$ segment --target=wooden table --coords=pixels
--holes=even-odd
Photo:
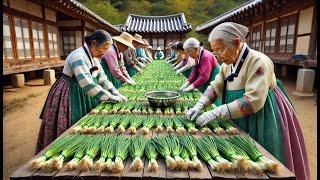
[[[157,162],[159,166],[157,173],[152,173],[147,170],[148,162],[146,158],[143,158],[144,164],[144,169],[138,172],[134,172],[130,171],[129,167],[132,161],[130,157],[127,158],[124,163],[125,167],[122,173],[112,174],[105,172],[101,173],[97,173],[93,170],[88,171],[84,172],[80,170],[66,171],[65,166],[60,170],[52,172],[44,172],[43,170],[33,171],[28,169],[30,162],[34,159],[40,156],[47,150],[48,146],[29,161],[20,167],[10,175],[10,180],[19,179],[26,179],[30,180],[43,179],[55,179],[59,180],[74,179],[98,179],[102,180],[117,179],[268,179],[287,180],[291,180],[296,179],[294,174],[289,170],[268,152],[260,145],[256,143],[258,147],[262,152],[265,156],[278,163],[279,163],[281,169],[279,175],[276,175],[268,173],[254,174],[256,173],[248,173],[244,174],[232,172],[228,173],[219,173],[212,170],[206,163],[202,162],[204,168],[201,172],[195,171],[185,171],[169,170],[167,169],[163,158],[158,158]],[[76,126],[80,121],[67,130],[64,134],[69,133],[72,128]],[[158,135],[152,130],[152,136]],[[246,135],[246,133],[241,130],[241,134]],[[195,136],[201,136],[200,133]]]

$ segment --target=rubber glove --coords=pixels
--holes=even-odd
[[[195,105],[195,106],[188,110],[185,115],[186,118],[192,121],[196,119],[199,115],[201,111],[205,106],[203,103],[199,102]]]
[[[192,84],[187,87],[181,90],[184,92],[189,92],[195,89],[193,84]]]
[[[109,99],[112,101],[118,102],[122,102],[122,100],[120,96],[112,95],[110,95]]]
[[[228,108],[226,104],[222,104],[224,105],[219,106],[216,108],[210,111],[204,113],[200,116],[197,119],[196,123],[200,126],[204,126],[210,122],[214,120],[219,119],[224,120],[232,118],[230,116],[230,114]]]
[[[187,81],[179,88],[179,90],[183,90],[184,89],[190,85],[190,83],[191,82]]]

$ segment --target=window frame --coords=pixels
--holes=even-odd
[[[68,56],[72,51],[76,49],[76,31],[74,30],[63,30],[61,31],[62,37],[62,46],[63,56]],[[64,37],[65,39],[64,33],[66,32],[70,33],[71,31],[73,34],[73,40],[75,49],[71,50],[70,47],[70,37],[71,37],[69,33],[68,36],[68,42],[69,46],[68,44],[69,48],[68,51],[70,51],[70,52],[66,54],[65,48],[65,44]]]
[[[281,54],[293,54],[295,53],[296,41],[297,31],[297,27],[298,13],[296,13],[294,14],[282,17],[279,17],[279,23],[278,21],[279,27],[278,25],[279,30],[278,37],[278,53]],[[282,28],[281,24],[282,20],[286,20],[287,22],[286,27],[285,44],[285,51],[280,51],[281,32],[281,28]],[[288,35],[289,27],[291,18],[293,18],[294,27],[293,32],[294,33],[289,35]],[[291,36],[292,35],[292,51],[288,52],[287,46],[288,44],[288,36]]]
[[[19,62],[29,61],[34,59],[33,52],[33,40],[31,26],[31,20],[29,19],[24,18],[17,16],[13,16],[13,21],[15,35],[16,39],[15,44],[16,44],[17,58],[16,60]],[[21,58],[19,57],[19,53],[18,42],[16,28],[16,19],[19,19],[20,21],[20,25],[22,36],[23,41],[24,58],[23,57]],[[25,38],[23,30],[22,23],[23,20],[27,22],[28,34],[29,35],[30,57],[28,58],[26,57],[25,42]]]
[[[33,58],[36,60],[44,59],[48,58],[46,54],[46,48],[45,31],[45,24],[44,24],[41,22],[31,20],[31,24],[32,40],[32,50]],[[36,57],[35,54],[34,40],[33,33],[33,25],[34,23],[37,24],[37,29],[34,30],[37,30],[37,38],[39,47],[39,51],[40,57]],[[39,33],[38,24],[42,25],[43,41],[44,50],[43,48],[44,57],[42,57],[42,53],[40,53],[41,49],[40,48],[40,44]]]
[[[277,46],[278,40],[278,35],[277,35],[279,31],[278,26],[278,19],[271,21],[265,23],[264,34],[264,51],[262,52],[267,53],[276,53],[278,48]],[[271,44],[272,38],[272,31],[275,27],[275,31],[274,42],[273,52],[270,51]],[[269,37],[267,37],[267,30],[270,30],[269,35]],[[267,46],[266,43],[267,40],[269,40],[269,45]],[[268,26],[272,26],[273,23],[274,25],[274,27],[270,27]],[[270,50],[266,51],[267,47],[269,49]]]
[[[14,61],[15,57],[14,52],[14,48],[13,44],[14,44],[13,38],[14,34],[12,33],[12,29],[10,15],[6,13],[3,13],[3,16],[7,16],[8,22],[9,31],[10,35],[11,49],[11,51],[12,57],[10,58],[7,57],[7,53],[5,53],[4,49],[6,49],[4,38],[4,32],[3,35],[3,55],[5,55],[3,60],[5,61],[3,62],[7,62]]]
[[[255,50],[260,51],[261,51],[262,47],[262,23],[258,24],[254,26],[252,26],[251,31],[252,31],[251,36],[251,38],[250,47]],[[256,35],[256,32],[260,32],[259,40],[258,41],[259,47],[258,50],[256,46],[255,46],[257,42],[256,42],[257,40],[254,38],[257,37],[253,35]],[[256,30],[259,29],[259,31]]]
[[[59,31],[58,27],[52,25],[48,25],[47,23],[47,32],[48,40],[47,38],[48,48],[49,48],[48,51],[48,58],[52,59],[57,58],[59,58],[60,54],[59,43]],[[56,36],[56,44],[53,44],[54,49],[55,48],[55,52],[56,54],[52,57],[51,58],[50,45],[49,34],[50,32],[52,35],[52,40],[50,41],[53,41],[53,33],[51,32],[55,32]],[[56,48],[54,47],[56,46]]]

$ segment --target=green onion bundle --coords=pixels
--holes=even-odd
[[[132,111],[133,114],[141,114],[141,112],[142,104],[140,103],[135,103],[135,106],[133,107],[135,107]]]
[[[246,137],[237,135],[238,136],[229,137],[228,140],[229,141],[236,145],[240,148],[244,150],[250,158],[250,159],[259,164],[261,168],[265,171],[269,171],[278,174],[279,172],[279,164],[267,158],[263,155],[250,137]]]
[[[176,114],[181,115],[183,114],[181,106],[178,104],[175,106],[175,110]]]
[[[104,116],[100,123],[100,125],[97,130],[97,132],[101,132],[100,133],[104,132],[106,127],[109,125],[110,121],[110,120],[109,116]]]
[[[178,137],[175,135],[171,135],[166,137],[171,143],[170,144],[171,150],[171,154],[174,159],[176,163],[175,167],[178,169],[183,169],[184,165],[184,161],[180,156],[181,152],[183,148],[179,141]]]
[[[145,119],[141,116],[133,116],[130,121],[130,127],[128,129],[129,133],[132,134],[136,134],[137,130],[137,128],[139,128],[142,124],[144,120]]]
[[[158,115],[162,115],[162,111],[161,108],[156,108],[155,114]]]
[[[226,131],[222,128],[219,126],[219,122],[216,120],[212,121],[208,124],[208,128],[209,126],[212,130],[213,128],[214,133],[218,135],[221,135],[226,134]]]
[[[100,157],[98,161],[96,161],[95,165],[95,169],[99,171],[97,172],[100,172],[106,169],[110,168],[112,160],[112,159],[114,156],[115,150],[114,152],[115,142],[116,136],[113,134],[110,135],[102,136],[101,145]],[[107,158],[107,162],[106,160]]]
[[[113,104],[109,103],[105,103],[104,108],[99,112],[102,114],[111,114],[112,108],[113,108]]]
[[[143,115],[147,115],[148,113],[147,108],[148,110],[147,105],[146,103],[141,103],[141,114]]]
[[[131,139],[126,137],[122,135],[119,135],[116,140],[115,151],[115,159],[114,163],[113,163],[111,168],[113,173],[117,173],[122,171],[124,167],[123,161],[127,158],[128,154],[129,147],[131,142]]]
[[[171,107],[167,107],[166,109],[165,107],[164,114],[165,115],[174,115],[174,109]]]
[[[97,115],[95,113],[90,119],[90,121],[89,119],[83,127],[82,125],[82,129],[78,131],[85,134],[90,134],[91,132],[91,128],[94,124],[97,119]]]
[[[195,123],[184,118],[181,118],[181,122],[183,123],[185,127],[187,127],[188,132],[191,134],[195,134],[199,131],[198,130],[196,127]]]
[[[71,130],[71,133],[77,133],[82,132],[83,127],[89,122],[87,121],[89,121],[95,116],[91,115],[86,115],[88,116],[83,117],[80,121],[78,125]]]
[[[192,161],[192,168],[196,169],[196,170],[200,171],[203,167],[202,163],[200,161],[197,156],[197,147],[194,145],[193,140],[194,138],[190,135],[183,135],[185,136],[180,136],[179,139],[180,142],[184,147],[187,151],[191,157]]]
[[[147,109],[149,115],[155,114],[154,113],[153,108],[150,106],[148,106]]]
[[[230,142],[225,139],[221,137],[213,136],[211,136],[213,141],[216,143],[217,147],[217,148],[222,155],[224,157],[230,161],[233,162],[233,168],[236,170],[244,171],[244,172],[248,171],[249,167],[249,162],[243,157],[241,155],[237,154]]]
[[[237,128],[233,127],[231,121],[229,120],[218,120],[220,126],[224,128],[228,134],[234,135],[239,134],[239,130]]]
[[[74,136],[70,135],[66,135],[61,137],[52,143],[48,149],[43,155],[36,159],[32,161],[31,160],[30,169],[37,169],[41,168],[47,164],[48,162],[46,162],[47,160],[51,158],[52,159],[51,163],[53,160],[53,158],[62,152],[65,146],[72,142]]]
[[[130,123],[130,118],[132,117],[128,116],[123,116],[123,117],[120,122],[117,128],[117,132],[120,133],[124,133],[126,129],[129,125]]]
[[[185,128],[184,129],[184,125],[180,119],[181,118],[173,118],[173,121],[176,132],[180,135],[183,135],[187,132]]]
[[[152,140],[148,140],[148,141],[145,148],[145,154],[148,160],[148,170],[153,172],[157,171],[158,167],[158,164],[156,160],[158,156],[158,153],[156,149],[154,143],[153,145]]]
[[[183,147],[182,146],[181,157],[184,161],[182,168],[184,170],[191,170],[193,167],[193,163],[190,159],[190,157],[188,151]]]
[[[105,132],[109,133],[113,133],[114,132],[114,128],[120,123],[121,119],[121,117],[119,116],[113,115],[115,116],[110,116],[110,120],[111,118],[109,125],[105,130]]]
[[[173,119],[168,117],[167,117],[163,119],[163,123],[166,129],[166,130],[169,134],[174,132],[173,125]]]
[[[102,135],[95,135],[88,138],[88,145],[86,149],[86,153],[84,157],[82,158],[80,162],[80,166],[81,170],[87,171],[88,170],[93,167],[93,161],[96,156],[100,150],[100,142],[102,138]]]
[[[66,167],[68,171],[75,169],[79,167],[79,163],[82,158],[84,157],[86,152],[86,148],[88,144],[88,141],[86,137],[79,146],[74,155],[73,159],[66,164]],[[88,137],[87,135],[86,135],[87,138]]]
[[[98,114],[103,108],[104,110],[104,103],[101,103],[98,105],[93,109],[92,109],[90,113],[93,114]]]
[[[116,103],[118,104],[114,104],[113,107],[110,112],[112,114],[117,114],[117,113],[121,108],[123,104],[124,103]]]
[[[93,124],[89,129],[89,132],[95,134],[93,133],[97,133],[99,132],[98,127],[99,129],[100,125],[104,118],[102,117],[104,116],[98,115],[95,117],[95,120]]]
[[[83,142],[85,140],[86,136],[84,135],[79,135],[74,137],[72,142],[67,146],[64,149],[61,153],[60,155],[55,158],[54,159],[52,164],[51,167],[52,170],[58,170],[62,168],[63,162],[67,159],[68,159],[74,155],[76,151]]]
[[[143,167],[143,163],[141,159],[141,158],[143,155],[147,141],[140,135],[133,137],[131,141],[131,144],[129,149],[130,155],[133,160],[132,164],[130,165],[130,169],[134,171],[138,171],[142,170],[144,166]]]
[[[153,141],[157,150],[165,159],[166,165],[168,169],[174,169],[176,167],[176,163],[174,159],[172,158],[171,153],[171,142],[167,136],[161,135],[162,136],[158,136],[154,138],[153,137]]]
[[[203,134],[207,135],[211,135],[212,133],[211,129],[209,127],[205,126],[203,128],[202,126],[200,130]]]
[[[150,128],[151,130],[155,123],[155,117],[150,116],[146,118],[145,119],[143,122],[143,127],[141,129],[142,134],[145,135],[149,134],[150,132]]]
[[[157,134],[162,133],[164,128],[163,127],[163,119],[162,118],[158,116],[156,120],[155,119],[155,124],[156,128],[155,131]]]

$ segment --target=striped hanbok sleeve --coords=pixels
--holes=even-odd
[[[84,60],[85,58],[83,55],[79,54],[72,56],[72,61],[71,66],[74,72],[74,74],[80,86],[86,93],[86,94],[99,100],[99,101],[103,101],[108,100],[111,94],[101,86],[95,82],[94,81],[92,76],[87,65]]]

